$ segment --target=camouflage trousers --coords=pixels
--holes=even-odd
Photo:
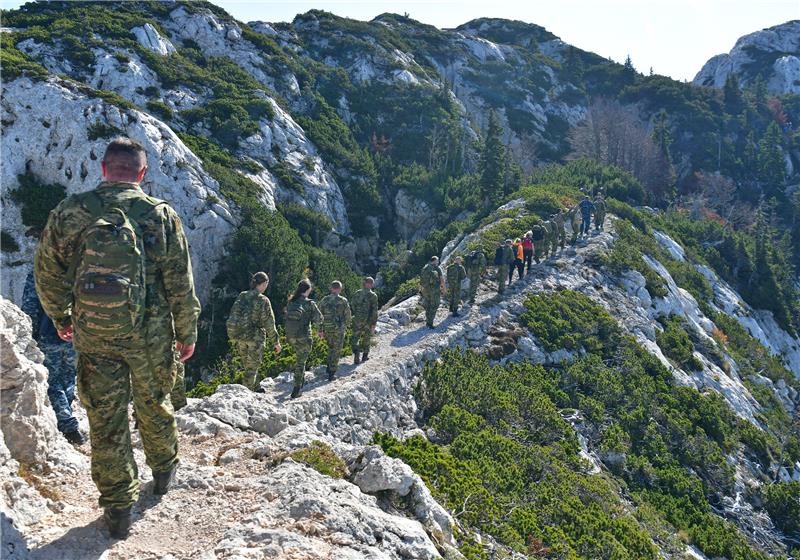
[[[452,314],[457,312],[461,302],[461,287],[459,282],[458,285],[448,287],[448,298],[449,310]]]
[[[234,341],[235,348],[236,352],[240,359],[244,373],[243,378],[243,384],[254,392],[259,387],[258,371],[261,364],[266,342],[262,337],[261,339],[238,339]]]
[[[470,302],[474,302],[480,282],[480,273],[473,273],[468,276],[469,280],[468,297]]]
[[[427,294],[423,296],[423,305],[425,309],[426,317],[426,324],[429,326],[433,326],[436,314],[441,303],[441,292],[437,289],[431,294]]]
[[[344,343],[345,332],[331,329],[331,330],[325,329],[325,338],[328,345],[327,365],[328,371],[335,372],[337,371]]]
[[[170,396],[174,411],[176,411],[187,405],[186,389],[185,384],[185,368],[183,363],[176,359],[176,374],[175,383]]]
[[[75,352],[72,343],[57,343],[55,344],[40,344],[40,348],[45,356],[44,364],[48,371],[48,388],[47,392],[50,403],[55,413],[58,430],[63,433],[69,433],[79,430],[78,422],[72,411],[72,404],[74,400],[76,383]]]
[[[544,255],[546,257],[547,252],[546,251],[547,247],[545,239],[535,243],[534,248],[534,261],[538,264]]]
[[[596,229],[598,229],[602,230],[604,225],[605,216],[605,212],[603,211],[599,211],[595,213],[595,225]]]
[[[148,466],[155,472],[166,472],[178,463],[178,440],[173,408],[169,396],[175,387],[176,370],[173,341],[168,339],[151,340],[149,344],[125,343],[116,345],[100,342],[94,344],[84,341],[78,347],[77,384],[80,401],[86,409],[89,421],[92,452],[91,464],[92,478],[100,493],[99,503],[101,507],[125,508],[134,504],[139,496],[138,471],[132,450],[129,425],[128,406],[132,398]]]
[[[293,337],[287,336],[287,341],[295,349],[296,357],[296,361],[294,371],[294,386],[299,389],[304,385],[305,381],[306,364],[312,349],[312,338],[309,336]]]
[[[563,227],[559,229],[558,242],[561,249],[564,249],[566,244],[566,233],[564,228]]]
[[[576,244],[579,233],[579,225],[573,222],[572,229],[571,245],[575,245]]]
[[[559,237],[557,233],[552,236],[551,241],[551,256],[555,255],[557,253],[559,244]]]
[[[509,269],[509,265],[499,265],[497,273],[498,277],[498,293],[502,294],[504,292],[505,288],[508,278]]]
[[[353,352],[369,352],[371,342],[372,332],[371,326],[364,319],[364,321],[354,318],[352,324],[351,346]]]

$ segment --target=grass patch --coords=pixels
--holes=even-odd
[[[290,457],[296,461],[306,465],[326,476],[338,479],[344,478],[348,473],[347,467],[343,460],[337,455],[329,445],[318,440],[314,440],[308,447],[297,450],[291,453]]]

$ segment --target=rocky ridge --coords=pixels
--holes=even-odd
[[[644,288],[644,280],[638,272],[615,277],[592,265],[593,258],[613,246],[613,228],[535,268],[532,274],[514,284],[502,299],[493,294],[491,281],[481,288],[478,300],[461,318],[449,318],[442,308],[435,331],[423,329],[415,296],[381,313],[376,344],[369,361],[357,368],[344,364],[335,382],[326,383],[321,368],[310,374],[306,391],[298,400],[288,400],[291,385],[289,373],[262,382],[265,393],[255,394],[238,385],[222,386],[213,396],[191,402],[178,415],[183,455],[175,489],[162,502],[149,495],[146,485],[136,510],[133,534],[127,541],[112,543],[104,535],[84,455],[77,458],[78,470],[53,465],[51,472],[38,473],[39,486],[17,479],[18,489],[5,484],[4,514],[14,527],[4,532],[4,546],[29,547],[33,558],[69,557],[80,550],[84,557],[135,558],[421,558],[458,557],[456,534],[465,529],[434,500],[424,482],[406,465],[370,445],[373,433],[380,430],[402,438],[419,433],[412,388],[422,368],[450,347],[473,348],[503,362],[519,360],[549,364],[573,360],[575,355],[565,350],[546,353],[535,338],[515,326],[528,293],[569,289],[582,292],[609,310],[623,328],[666,364],[680,383],[719,392],[736,413],[752,422],[759,407],[733,369],[726,373],[700,352],[702,371],[684,372],[668,361],[655,342],[655,317],[676,312],[701,333],[711,327],[691,295],[678,288],[656,260],[649,263],[668,282],[669,296],[653,300]],[[39,371],[32,392],[52,435],[54,421],[43,408],[43,376],[38,350],[31,344],[25,321],[11,302],[3,300],[3,345],[21,368]],[[298,462],[296,452],[313,448],[321,442],[342,459],[343,478],[328,477]],[[775,547],[768,519],[754,524],[752,510],[732,495],[725,512],[745,529],[762,532]],[[47,504],[52,513],[45,515],[38,490],[58,480],[61,495]],[[586,477],[600,472],[609,458],[588,447],[583,450],[591,466]],[[64,449],[57,437],[28,442],[24,448]],[[38,504],[38,515],[28,517],[13,495],[30,496],[24,504]],[[738,487],[758,483],[745,465],[737,475]],[[15,449],[4,464],[11,475],[25,452]],[[448,254],[469,239],[470,235],[452,242]],[[798,405],[798,395],[786,392],[787,404]],[[8,424],[4,385],[3,430]],[[138,462],[144,463],[140,445],[136,440]],[[11,366],[3,359],[3,379]],[[658,239],[669,244],[669,238],[659,233]],[[787,476],[800,478],[800,468]]]

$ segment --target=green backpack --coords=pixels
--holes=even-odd
[[[144,198],[134,200],[127,213],[117,206],[107,207],[99,195],[87,197],[84,202],[92,217],[92,222],[82,233],[77,252],[67,277],[73,278],[73,322],[79,332],[105,339],[113,339],[126,337],[142,327],[146,305],[145,252],[142,232],[137,222],[163,202]]]
[[[233,305],[226,323],[228,337],[233,340],[240,340],[250,338],[254,336],[251,314],[252,305],[246,305],[247,296],[248,292],[245,291],[240,293]]]

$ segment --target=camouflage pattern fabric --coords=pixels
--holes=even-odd
[[[532,239],[534,246],[534,259],[537,265],[539,263],[546,251],[547,229],[541,224],[535,224],[532,228]]]
[[[453,313],[457,312],[461,301],[461,283],[466,277],[466,271],[463,265],[454,263],[447,267],[447,273],[448,296],[449,310]]]
[[[92,477],[100,493],[99,503],[103,507],[125,508],[136,502],[139,492],[138,474],[132,451],[128,420],[128,405],[132,398],[136,412],[147,463],[154,472],[170,470],[178,461],[177,431],[169,395],[173,391],[177,374],[174,351],[175,340],[187,345],[195,343],[200,306],[195,293],[188,247],[180,219],[167,204],[156,204],[134,183],[102,183],[95,191],[72,195],[63,201],[51,212],[34,259],[35,280],[43,308],[59,329],[71,325],[73,305],[73,287],[68,280],[70,267],[77,257],[83,231],[92,223],[93,215],[84,203],[87,196],[96,197],[107,207],[115,207],[127,212],[136,200],[147,198],[152,210],[140,216],[136,223],[143,240],[146,301],[141,328],[123,336],[108,339],[82,327],[91,324],[95,317],[84,317],[74,325],[74,345],[77,352],[77,385],[79,398],[88,412],[92,450]]]
[[[422,303],[426,313],[426,324],[432,327],[436,313],[441,303],[441,282],[443,275],[441,268],[433,263],[428,263],[423,268],[420,275],[420,280],[421,292],[423,299]]]
[[[185,384],[185,368],[183,363],[178,360],[176,355],[176,376],[174,385],[170,396],[172,405],[175,411],[179,410],[187,405],[186,389]]]
[[[555,226],[558,246],[562,249],[565,247],[566,238],[565,227],[565,217],[563,212],[558,212],[555,216],[553,221]]]
[[[231,309],[226,325],[232,346],[236,351],[241,361],[244,373],[244,385],[253,390],[257,390],[259,383],[258,370],[262,361],[267,339],[273,346],[279,339],[275,325],[274,313],[269,299],[254,288],[240,293]]]
[[[323,317],[315,302],[301,295],[288,303],[285,323],[286,339],[294,347],[296,354],[296,361],[294,373],[294,384],[296,388],[301,388],[304,384],[306,363],[312,348],[312,334],[311,329],[312,325],[319,327],[323,322]]]
[[[554,239],[556,235],[554,224],[549,220],[547,220],[543,223],[543,227],[546,233],[545,238],[542,243],[543,245],[543,251],[545,256],[551,256],[555,254],[555,250],[556,244],[554,243]]]
[[[572,233],[570,244],[575,245],[578,236],[580,232],[581,222],[581,217],[576,205],[568,214],[568,218]]]
[[[340,295],[334,294],[329,294],[321,300],[319,307],[323,317],[323,328],[329,349],[327,359],[327,367],[330,372],[337,372],[338,366],[342,351],[346,329],[351,320],[352,316],[350,306],[347,299]]]
[[[498,293],[503,293],[507,282],[510,268],[515,258],[514,252],[512,248],[504,245],[503,250],[502,262],[505,263],[498,266]]]
[[[481,276],[485,270],[487,265],[487,260],[483,251],[478,250],[475,254],[470,262],[467,270],[467,274],[469,281],[468,297],[470,302],[474,302],[480,282]]]
[[[259,378],[258,371],[262,361],[266,343],[264,338],[242,339],[232,341],[232,344],[241,363],[243,372],[243,384],[249,389],[253,391],[257,390],[259,386]]]
[[[603,199],[599,198],[594,201],[595,211],[595,225],[596,229],[602,230],[603,229],[606,212],[606,205]]]
[[[42,309],[35,287],[34,276],[32,272],[27,275],[23,291],[22,310],[31,317],[33,336],[44,355],[44,364],[48,371],[48,397],[55,414],[59,431],[63,433],[69,433],[79,430],[78,420],[74,417],[72,410],[72,403],[75,397],[76,375],[75,361],[76,357],[72,344],[65,342],[58,338],[55,328]]]
[[[352,324],[351,343],[353,352],[368,352],[370,347],[373,327],[377,324],[378,314],[378,296],[372,289],[363,288],[355,294],[351,300],[350,305],[352,312]]]

